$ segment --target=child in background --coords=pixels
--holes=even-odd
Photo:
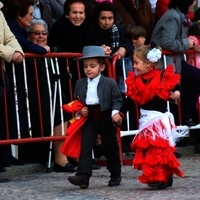
[[[146,37],[146,31],[142,26],[133,24],[128,24],[127,26],[126,24],[125,31],[126,37],[131,41],[135,49],[140,47],[144,45],[146,40],[145,35]],[[125,65],[127,69],[126,70],[127,74],[126,75],[127,78],[128,72],[134,70],[132,69],[133,65],[133,61],[132,58],[129,58],[126,62],[125,60]]]
[[[81,102],[85,107],[81,109],[80,114],[83,116],[87,116],[87,119],[83,127],[82,134],[81,147],[81,151],[77,171],[75,176],[68,177],[69,182],[83,189],[88,188],[89,184],[89,180],[92,175],[92,150],[99,133],[101,136],[103,145],[104,145],[107,157],[107,168],[111,174],[111,178],[107,186],[118,186],[121,181],[121,167],[119,155],[119,148],[117,139],[116,134],[116,129],[115,124],[120,125],[122,120],[119,111],[123,103],[122,98],[120,92],[116,83],[113,79],[105,77],[101,74],[105,67],[105,58],[110,58],[110,56],[105,56],[103,48],[99,46],[87,46],[83,48],[82,57],[76,59],[79,60],[83,60],[84,72],[86,76],[85,78],[77,80],[75,86],[74,97]]]
[[[196,68],[200,68],[200,23],[198,22],[194,22],[196,23],[193,23],[190,27],[188,31],[188,35],[190,39],[194,41],[194,50],[197,52],[194,54],[189,54],[188,57],[188,63],[192,65],[198,67]]]
[[[180,165],[174,154],[175,150],[175,143],[177,138],[183,134],[187,134],[185,129],[178,134],[175,129],[174,119],[172,114],[167,111],[167,105],[166,101],[171,100],[177,100],[180,96],[180,87],[178,84],[180,80],[180,75],[173,73],[173,66],[168,66],[166,70],[162,71],[158,69],[161,56],[161,50],[154,44],[150,45],[152,46],[144,45],[134,50],[134,69],[137,70],[138,75],[136,77],[133,71],[130,73],[126,81],[127,85],[127,97],[121,109],[121,113],[125,114],[133,100],[140,108],[139,132],[132,141],[131,147],[135,153],[133,163],[134,169],[142,170],[143,174],[137,178],[142,183],[147,184],[151,187],[162,189],[172,186],[173,181],[172,176],[175,174],[183,178],[183,172],[178,169]]]
[[[146,37],[146,31],[142,26],[133,24],[128,24],[125,28],[125,32],[126,36],[132,43],[135,48],[139,48],[140,46],[144,45],[146,40],[145,35]]]

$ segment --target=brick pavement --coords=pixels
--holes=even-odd
[[[116,200],[196,200],[200,199],[200,154],[188,157],[181,157],[180,161],[182,165],[182,170],[184,170],[185,174],[184,178],[175,177],[173,187],[163,190],[152,189],[145,185],[139,183],[136,178],[140,173],[139,171],[133,170],[131,166],[123,166],[122,179],[121,185],[117,187],[108,187],[107,185],[109,178],[109,174],[104,166],[99,170],[93,171],[93,175],[90,181],[90,185],[88,189],[84,190],[72,185],[68,182],[67,177],[72,173],[45,173],[45,169],[39,165],[35,164],[35,166],[28,164],[24,166],[13,166],[7,169],[7,173],[0,173],[0,199],[3,200],[43,200]],[[7,182],[3,182],[1,181],[8,178]]]

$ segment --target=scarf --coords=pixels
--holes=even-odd
[[[156,96],[157,96],[162,99],[167,101],[170,97],[170,91],[172,91],[175,86],[180,82],[180,75],[178,74],[174,74],[173,70],[173,66],[168,66],[164,72],[161,71],[157,69],[154,69],[147,73],[143,75],[141,75],[135,76],[134,72],[130,72],[126,80],[127,88],[126,96],[127,95],[128,96],[135,101],[135,103],[139,105],[143,105],[151,100]]]
[[[112,28],[111,41],[112,39],[111,48],[112,52],[114,52],[118,49],[119,45],[119,36],[120,38],[119,33],[118,27],[114,24],[113,24]]]

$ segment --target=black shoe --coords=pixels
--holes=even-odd
[[[92,170],[97,170],[101,168],[101,166],[96,163],[95,159],[93,159],[92,162]]]
[[[108,186],[111,187],[120,185],[121,181],[121,177],[119,176],[112,176],[111,174],[111,179],[109,181]]]
[[[68,181],[72,184],[76,186],[78,186],[83,189],[87,189],[89,185],[89,176],[87,175],[75,175],[77,176],[72,176],[68,177]]]
[[[173,183],[173,177],[170,177],[168,180],[168,187],[172,187]]]
[[[174,152],[175,157],[178,158],[182,156],[182,154],[177,152]]]
[[[69,163],[65,163],[67,164],[63,167],[55,163],[54,162],[54,166],[52,170],[52,171],[59,172],[76,172],[76,167]]]
[[[183,121],[183,125],[192,126],[196,126],[197,124],[197,123],[192,121],[192,119],[188,119],[190,120],[185,120]]]
[[[170,177],[167,182],[168,183],[160,182],[153,182],[148,184],[149,187],[152,187],[160,189],[164,189],[168,187],[172,187],[173,182],[173,178],[171,177]]]
[[[168,187],[172,187],[173,182],[173,178],[171,177],[169,178],[167,183],[161,183],[158,187],[158,189],[164,189]]]
[[[158,185],[158,189],[166,189],[168,186],[168,181],[167,183],[161,182],[159,186]]]
[[[160,186],[161,182],[150,182],[152,183],[148,183],[149,188],[150,187],[157,188]]]

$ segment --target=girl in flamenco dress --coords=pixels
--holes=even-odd
[[[175,150],[175,143],[179,137],[181,137],[187,134],[187,130],[181,130],[177,131],[176,128],[173,115],[167,111],[167,101],[175,101],[180,97],[181,89],[179,85],[180,78],[180,74],[174,74],[172,66],[168,66],[164,71],[159,70],[159,63],[161,56],[161,52],[154,42],[151,44],[142,46],[136,49],[133,56],[134,62],[134,68],[137,72],[137,76],[132,72],[130,72],[126,80],[127,87],[126,98],[121,110],[124,115],[132,102],[140,107],[139,132],[134,138],[132,142],[131,147],[135,154],[133,162],[133,166],[134,168],[142,171],[142,175],[138,177],[139,181],[142,183],[147,184],[151,187],[162,189],[172,186],[173,180],[172,176],[175,174],[178,176],[183,177],[183,172],[179,168],[180,164],[174,154]]]

